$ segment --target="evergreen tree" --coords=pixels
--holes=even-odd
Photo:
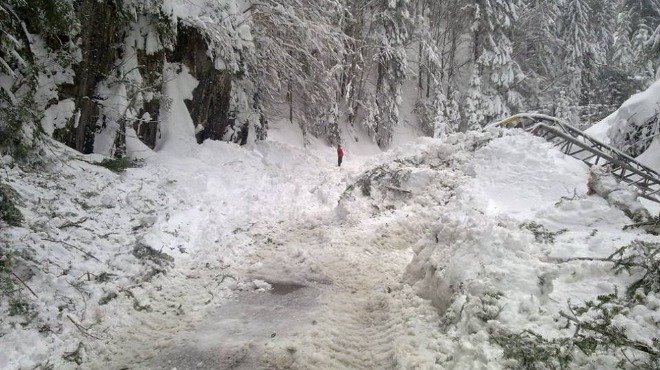
[[[255,37],[256,49],[256,56],[251,60],[250,69],[254,76],[255,83],[263,90],[265,108],[276,109],[283,99],[288,103],[288,117],[291,122],[297,120],[305,134],[320,136],[337,136],[336,120],[327,114],[338,104],[337,98],[339,89],[338,73],[345,58],[345,48],[346,38],[336,20],[341,18],[342,5],[337,1],[291,0],[280,0],[262,4],[252,10],[252,31]]]
[[[410,16],[408,0],[381,0],[383,3],[376,21],[379,26],[379,30],[376,34],[376,38],[381,40],[380,48],[378,56],[377,78],[376,87],[377,94],[378,118],[374,128],[378,145],[382,147],[388,146],[392,137],[393,130],[399,123],[399,108],[401,101],[401,90],[406,77],[407,59],[405,46],[410,36]]]
[[[63,46],[59,36],[68,37],[76,30],[77,24],[71,4],[64,0],[36,0],[27,2],[22,0],[0,0],[0,7],[0,79],[0,154],[10,154],[18,157],[26,154],[27,144],[33,135],[39,132],[38,124],[47,102],[45,98],[37,97],[38,79],[41,72],[47,68],[41,64],[32,47],[33,36],[45,39],[45,52],[54,54]],[[67,60],[55,62],[67,64]]]
[[[652,36],[655,29],[660,23],[660,0],[625,0],[625,9],[631,14],[631,34],[630,34],[633,51],[636,57],[635,65],[637,77],[644,80],[644,84],[647,85],[654,79],[655,70],[658,66],[656,57],[650,50],[648,44],[653,43]]]
[[[631,15],[631,22],[633,26],[632,33],[636,32],[639,27],[650,27],[659,23],[660,19],[660,0],[624,0],[625,8]]]
[[[652,63],[647,52],[647,46],[651,38],[651,30],[643,23],[635,32],[632,39],[632,49],[635,56],[636,56],[634,65],[639,76],[645,80],[652,80],[654,70],[653,69]]]
[[[568,0],[565,4],[562,16],[562,38],[566,45],[565,52],[565,61],[570,81],[568,85],[567,97],[577,104],[583,95],[583,72],[587,64],[586,60],[591,57],[593,51],[592,47],[594,42],[594,31],[589,26],[589,14],[591,10],[585,0]]]
[[[649,53],[654,64],[655,64],[656,72],[655,78],[660,80],[660,23],[649,40],[648,47]]]
[[[637,58],[634,52],[630,38],[631,22],[630,12],[624,8],[621,3],[617,12],[613,35],[613,41],[609,49],[608,60],[600,69],[599,77],[602,86],[601,91],[599,91],[603,104],[613,108],[617,107],[621,104],[631,95],[636,92],[641,88],[639,79],[636,78],[635,66]]]
[[[467,93],[464,100],[463,112],[463,116],[465,120],[465,130],[479,130],[482,126],[484,122],[484,112],[486,111],[483,106],[484,102],[484,97],[482,94],[482,85],[480,75],[477,69],[475,68],[472,75]]]
[[[519,20],[513,30],[514,32],[512,39],[514,47],[514,53],[525,77],[523,81],[517,87],[526,97],[525,105],[531,109],[551,113],[555,110],[557,92],[562,89],[560,77],[564,71],[563,64],[557,64],[557,56],[561,54],[563,43],[559,37],[558,23],[559,8],[557,0],[526,0],[521,8]]]
[[[635,62],[635,56],[630,38],[631,30],[631,17],[629,12],[624,9],[617,15],[616,28],[614,35],[612,62],[614,66],[619,69],[624,70]]]
[[[433,129],[433,138],[444,138],[448,134],[450,130],[448,126],[448,120],[446,115],[447,107],[447,99],[442,91],[438,91],[435,95],[433,103],[433,108],[431,112],[433,115],[432,127]]]
[[[517,0],[494,1],[484,0],[477,0],[472,3],[470,10],[474,20],[471,29],[473,33],[473,49],[475,64],[475,73],[482,77],[480,85],[481,90],[479,106],[483,107],[481,126],[491,120],[503,117],[510,114],[511,106],[517,102],[508,98],[512,96],[511,91],[513,83],[522,77],[519,67],[512,57],[513,48],[510,37],[512,25],[516,21],[519,4]],[[471,90],[477,87],[474,75],[469,89]],[[468,126],[473,127],[475,115],[467,120],[471,122]],[[476,91],[470,91],[469,96],[477,98]]]

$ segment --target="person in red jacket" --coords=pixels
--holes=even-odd
[[[344,153],[343,149],[341,145],[338,145],[337,148],[338,166],[341,166]]]

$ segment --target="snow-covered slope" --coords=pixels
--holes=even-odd
[[[632,223],[621,211],[611,208],[601,197],[586,195],[588,171],[583,163],[565,156],[540,139],[517,134],[494,140],[474,154],[469,172],[472,178],[457,188],[457,195],[449,202],[427,237],[415,246],[416,254],[407,271],[407,279],[422,296],[433,300],[445,315],[446,336],[439,343],[443,367],[493,367],[516,366],[513,359],[530,361],[540,367],[560,365],[560,346],[550,340],[573,337],[575,329],[559,312],[570,313],[574,306],[581,306],[599,296],[624,291],[632,278],[625,275],[615,276],[612,262],[602,261],[620,248],[637,240],[657,243],[659,238],[639,231],[622,231],[623,226]],[[659,299],[652,294],[645,304],[636,305],[629,317],[622,315],[614,325],[630,336],[652,347],[658,336]],[[611,368],[620,360],[611,353],[588,357],[579,351],[569,352],[576,364]],[[553,353],[549,358],[537,352],[541,346]]]
[[[326,147],[327,153],[315,153],[273,142],[246,147],[210,141],[186,153],[164,151],[148,158],[137,167],[118,174],[94,164],[102,161],[102,157],[80,155],[56,143],[46,144],[43,161],[31,167],[17,166],[7,167],[3,173],[5,183],[16,191],[16,200],[26,219],[20,228],[2,224],[0,255],[9,260],[16,277],[6,282],[15,293],[2,297],[0,368],[31,368],[36,364],[61,363],[64,352],[74,352],[81,342],[88,349],[104,347],[117,327],[124,329],[138,324],[142,315],[153,316],[156,310],[175,326],[172,315],[200,303],[194,298],[197,292],[205,302],[209,296],[199,290],[207,281],[188,280],[188,273],[201,267],[209,271],[233,264],[254,247],[240,233],[260,223],[286,219],[333,208],[339,195],[330,190],[341,186],[344,172],[336,171],[334,148]],[[232,289],[216,290],[217,300]],[[355,165],[348,156],[345,171]],[[18,279],[25,281],[34,294],[27,290]],[[167,270],[167,277],[159,277]]]
[[[348,150],[343,167],[336,167],[334,148],[313,141],[304,149],[273,141],[244,146],[208,141],[186,153],[162,151],[144,159],[142,165],[117,174],[93,164],[102,158],[76,155],[61,147],[48,147],[53,153],[38,168],[7,168],[8,183],[17,193],[26,220],[22,227],[3,227],[0,237],[9,243],[1,251],[12,259],[11,269],[26,285],[13,278],[14,295],[1,301],[0,367],[9,369],[41,366],[99,368],[424,368],[521,366],[523,360],[511,348],[523,348],[537,354],[541,365],[555,361],[541,356],[561,346],[551,340],[573,335],[561,313],[569,313],[568,299],[574,307],[627,286],[639,275],[614,274],[604,257],[635,240],[658,244],[659,239],[638,229],[621,230],[632,221],[597,196],[586,195],[587,167],[538,138],[515,130],[450,135],[446,141],[422,138],[379,155],[361,157]],[[657,338],[660,304],[652,291],[637,304],[616,315],[613,325],[637,343],[652,346],[651,338]],[[622,357],[619,352],[598,351],[591,358],[572,348],[573,364],[610,368]],[[297,134],[282,127],[282,138]],[[534,342],[526,330],[544,338]],[[626,350],[639,361],[644,357]]]

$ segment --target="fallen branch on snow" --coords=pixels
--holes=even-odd
[[[75,327],[85,335],[97,340],[101,340],[103,339],[99,337],[89,333],[86,328],[85,328],[81,325],[75,322],[71,316],[67,314],[67,318],[73,323]]]
[[[102,261],[92,254],[78,247],[67,242],[48,238],[44,238],[44,240],[49,241],[55,243],[61,243],[64,245],[68,246],[77,250],[81,252],[91,258],[97,261],[102,263],[104,261]]]

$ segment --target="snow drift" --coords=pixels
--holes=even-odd
[[[660,133],[660,80],[654,83],[645,91],[632,96],[616,111],[585,132],[637,158],[639,162],[655,170],[660,172],[660,142],[658,137]]]

